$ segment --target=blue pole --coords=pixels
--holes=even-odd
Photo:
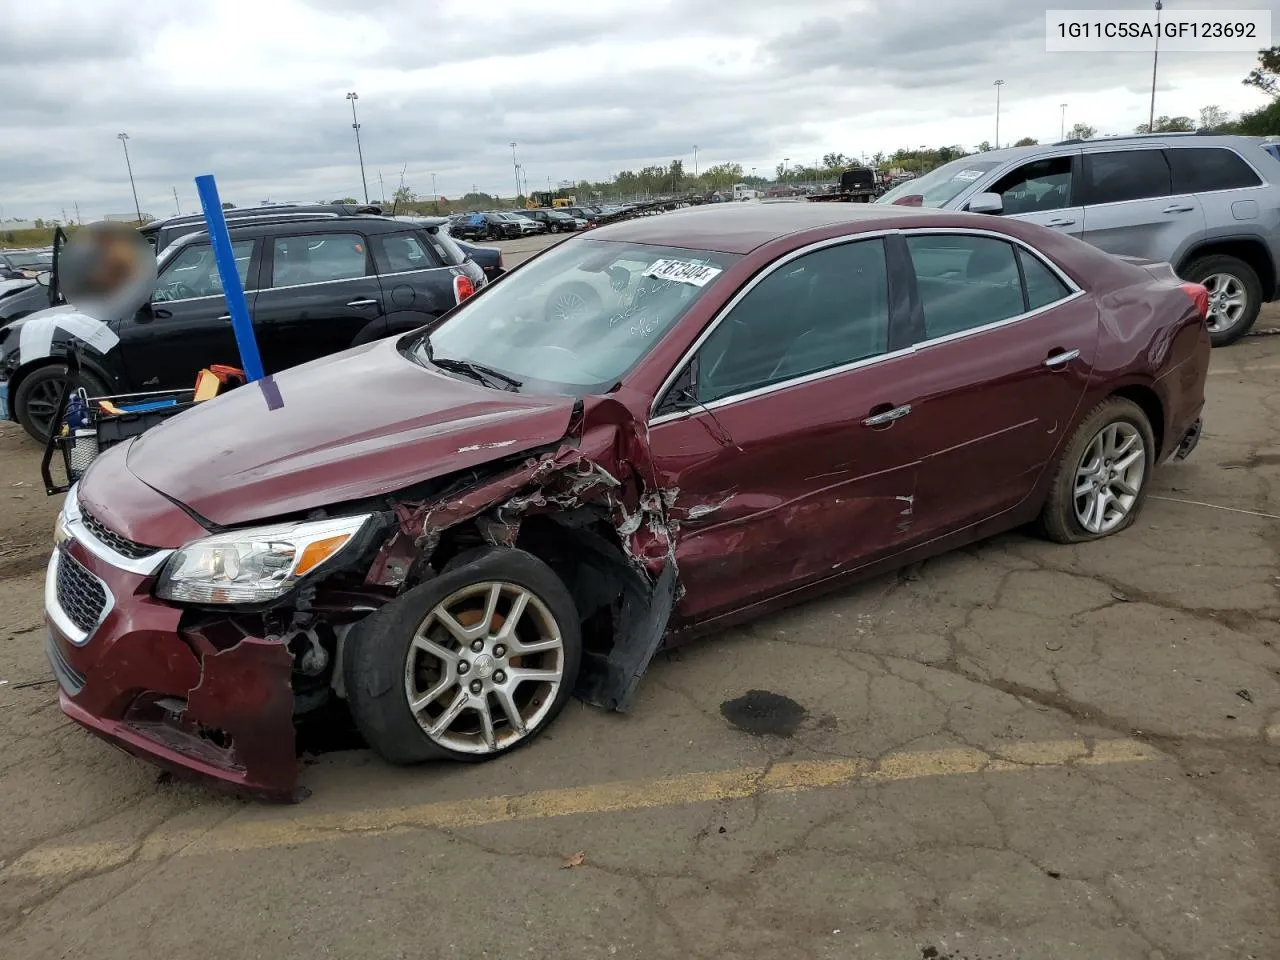
[[[264,373],[246,298],[236,265],[230,237],[213,175],[201,175],[195,179],[224,293],[246,379],[251,382],[263,379]]]

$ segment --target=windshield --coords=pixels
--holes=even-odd
[[[582,394],[607,390],[627,373],[720,278],[726,268],[739,259],[738,255],[619,242],[578,239],[560,244],[506,276],[503,281],[460,307],[430,333],[406,342],[410,357],[427,366],[433,358],[459,360],[481,365],[522,383],[523,391]]]
[[[9,254],[9,258],[19,269],[38,269],[42,270],[51,268],[53,259],[51,250],[46,252],[25,252]]]
[[[888,191],[875,202],[883,204],[892,204],[906,197],[920,197],[921,201],[911,205],[930,207],[943,207],[985,174],[1001,165],[1005,161],[985,159],[973,156],[950,162],[918,178],[906,182]]]

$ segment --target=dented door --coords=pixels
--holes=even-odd
[[[893,553],[910,534],[917,467],[917,447],[910,415],[876,428],[862,424],[874,408],[908,399],[898,395],[896,364],[908,357],[893,357],[846,373],[653,426],[650,445],[662,487],[679,490],[670,514],[678,523],[677,562],[685,594],[676,611],[679,619],[715,615],[858,567]]]
[[[668,514],[678,525],[677,560],[684,592],[676,617],[712,616],[858,567],[893,552],[910,532],[918,449],[898,366],[910,353],[898,349],[900,298],[886,268],[886,242],[876,239],[825,242],[789,255],[737,295],[697,344],[682,388],[678,379],[667,394],[675,398],[651,424],[650,445],[659,483],[673,503]]]

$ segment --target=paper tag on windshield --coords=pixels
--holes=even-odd
[[[982,176],[983,171],[979,170],[963,170],[956,173],[952,179],[963,181],[972,181],[977,179]]]
[[[690,284],[700,287],[704,286],[722,272],[721,268],[675,259],[659,259],[644,271],[643,276]]]

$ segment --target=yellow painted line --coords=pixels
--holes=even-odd
[[[174,856],[204,856],[321,843],[354,836],[375,836],[408,829],[467,829],[497,824],[580,815],[595,815],[744,799],[765,794],[787,794],[860,783],[875,784],[925,778],[1072,766],[1139,763],[1155,758],[1155,751],[1139,742],[1125,739],[1095,741],[1091,750],[1084,740],[1015,743],[991,753],[968,747],[892,753],[875,762],[855,758],[778,763],[771,766],[692,773],[653,780],[636,780],[374,809],[236,820],[222,827],[198,829],[176,825],[154,831],[143,842],[109,841],[33,849],[0,870],[0,879],[17,876],[38,878],[100,872],[131,862],[152,862]]]

